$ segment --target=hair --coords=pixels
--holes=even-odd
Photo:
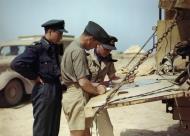
[[[48,32],[48,28],[44,28],[45,34]]]
[[[56,31],[56,29],[54,28],[46,27],[44,28],[45,34],[48,32],[49,28],[50,29],[54,31]]]
[[[85,30],[84,31],[82,34],[84,36],[91,36],[93,40],[96,40],[96,38],[91,34]]]
[[[94,39],[94,36],[85,30],[84,31],[82,34],[85,36],[92,36]]]

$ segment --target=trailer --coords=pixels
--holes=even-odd
[[[148,57],[153,51],[155,48],[156,52],[155,56],[156,62],[156,74],[149,76],[136,78],[134,83],[130,84],[126,84],[123,82],[119,84],[114,88],[113,88],[105,94],[100,96],[95,97],[90,99],[85,108],[85,114],[87,118],[96,116],[101,110],[109,108],[114,108],[123,106],[127,106],[149,102],[158,101],[162,101],[166,106],[166,112],[173,114],[173,120],[179,120],[181,128],[190,131],[190,98],[189,85],[187,81],[182,84],[176,83],[176,78],[186,69],[189,62],[190,54],[186,56],[179,56],[172,60],[172,69],[164,71],[163,68],[164,63],[163,61],[168,54],[172,51],[176,49],[176,46],[182,46],[178,43],[182,43],[190,39],[190,0],[159,0],[159,17],[155,31],[154,35],[156,39],[152,49],[147,51],[128,73],[123,81],[127,80],[127,77],[134,73],[138,68]]]

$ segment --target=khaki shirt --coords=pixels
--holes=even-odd
[[[61,65],[61,71],[63,82],[67,85],[74,84],[72,83],[77,83],[80,78],[86,77],[90,75],[87,62],[86,54],[85,50],[81,47],[79,40],[80,39],[75,39],[65,50],[62,60]]]
[[[108,75],[108,77],[112,76],[116,71],[115,67],[113,62],[99,62],[97,57],[95,53],[94,54],[94,50],[91,50],[86,52],[90,55],[87,56],[88,64],[89,69],[91,74],[91,81],[94,82],[103,82],[106,75]]]

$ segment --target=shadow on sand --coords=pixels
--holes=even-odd
[[[127,129],[123,132],[120,133],[120,136],[190,136],[190,132],[181,130],[179,128],[179,124],[174,124],[176,125],[171,125],[173,126],[169,127],[167,131],[153,131],[141,129]]]

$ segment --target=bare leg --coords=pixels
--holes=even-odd
[[[91,136],[90,129],[88,127],[85,131],[85,136]]]
[[[70,136],[85,136],[85,130],[72,130],[74,131],[70,131]]]
[[[90,131],[91,130],[88,129],[84,130],[76,130],[70,131],[70,135],[73,136],[91,136]]]

